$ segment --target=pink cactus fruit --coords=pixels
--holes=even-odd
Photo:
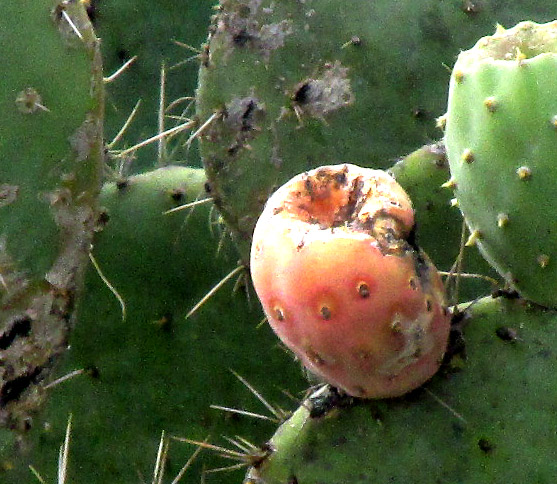
[[[420,386],[438,370],[446,349],[450,327],[450,315],[446,305],[443,285],[437,270],[426,255],[411,242],[414,218],[410,199],[393,178],[383,171],[343,164],[322,167],[294,177],[271,196],[255,228],[251,253],[251,272],[254,285],[270,324],[278,336],[299,358],[306,367],[325,381],[353,396],[368,398],[383,398],[400,396]]]

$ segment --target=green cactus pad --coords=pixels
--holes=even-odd
[[[268,415],[268,411],[233,374],[230,369],[244,377],[271,402],[287,400],[279,391],[283,381],[290,392],[305,388],[301,369],[276,343],[276,338],[267,326],[256,328],[263,316],[254,299],[250,304],[241,288],[233,293],[234,279],[227,283],[196,312],[186,319],[187,312],[237,264],[237,252],[229,239],[219,245],[221,233],[211,216],[217,216],[210,203],[164,215],[165,211],[204,197],[205,176],[202,169],[168,167],[128,178],[126,183],[108,183],[101,192],[102,215],[93,253],[102,273],[125,302],[126,317],[123,321],[120,303],[92,266],[87,273],[85,293],[67,357],[50,382],[79,370],[83,373],[49,388],[47,408],[34,420],[26,443],[31,451],[17,462],[12,472],[0,473],[0,482],[7,483],[35,482],[27,466],[31,464],[47,482],[56,482],[58,448],[63,441],[68,417],[72,413],[72,431],[67,482],[135,484],[142,478],[151,482],[161,432],[165,430],[169,448],[165,469],[166,482],[171,482],[196,449],[194,445],[170,440],[173,435],[201,441],[210,436],[210,442],[231,447],[222,436],[242,435],[259,442],[273,429],[274,423],[260,424],[261,420],[210,408],[212,404]],[[180,482],[231,484],[241,481],[243,471],[200,475],[203,470],[220,467],[221,461],[209,452],[201,452]],[[283,375],[280,382],[268,378],[269,373]]]
[[[546,306],[557,307],[557,210],[554,181],[557,174],[555,155],[557,151],[557,84],[554,79],[557,66],[557,22],[542,25],[524,21],[510,30],[499,28],[495,35],[481,39],[474,48],[461,54],[454,67],[451,79],[445,138],[456,197],[472,234],[471,242],[475,241],[486,258],[508,282],[526,298]]]
[[[3,63],[0,95],[0,281],[0,425],[23,431],[28,428],[30,416],[36,411],[44,397],[41,382],[58,355],[66,349],[68,333],[74,321],[74,311],[93,234],[102,169],[102,129],[103,89],[99,45],[82,3],[77,1],[23,0],[3,2],[0,8],[0,57]]]
[[[218,207],[235,236],[244,260],[248,261],[250,238],[255,223],[269,194],[296,174],[322,165],[346,162],[368,167],[387,168],[399,156],[436,138],[435,118],[444,112],[449,74],[445,65],[451,65],[459,50],[490,31],[495,23],[523,17],[552,19],[556,9],[548,6],[511,6],[497,2],[441,2],[434,0],[372,1],[350,0],[270,1],[223,0],[213,26],[197,93],[197,109],[201,126],[214,119],[203,131],[201,153]]]
[[[557,369],[555,350],[557,346],[557,312],[531,308],[521,300],[496,299],[486,298],[471,307],[458,323],[464,332],[453,339],[453,354],[440,373],[423,388],[399,399],[370,402],[338,400],[332,408],[316,398],[306,401],[278,431],[268,444],[274,451],[268,459],[249,472],[244,484],[277,484],[400,483],[429,484],[433,483],[482,484],[510,482],[552,483],[557,472],[557,463],[553,457],[557,446],[555,401],[557,397],[554,376]]]

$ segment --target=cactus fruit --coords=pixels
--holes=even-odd
[[[95,225],[103,162],[102,130],[103,88],[99,45],[82,2],[69,0],[22,0],[2,2],[0,8],[0,55],[3,65],[0,89],[0,288],[0,426],[25,432],[45,396],[42,383],[58,356],[66,350],[68,334],[74,322],[74,311],[82,286],[82,276],[87,263]]]
[[[448,339],[450,316],[445,304],[443,285],[436,269],[424,253],[413,244],[414,216],[410,200],[401,187],[386,172],[344,164],[319,168],[295,177],[276,191],[269,200],[255,228],[250,265],[254,286],[273,329],[310,371],[353,396],[371,398],[399,396],[421,385],[437,371],[445,351]]]
[[[486,484],[510,482],[531,483],[552,483],[557,475],[557,464],[554,455],[557,444],[555,403],[557,394],[554,375],[557,371],[557,360],[554,356],[557,343],[557,312],[531,307],[520,300],[484,298],[467,309],[453,332],[459,335],[440,371],[425,387],[399,399],[376,401],[357,401],[352,405],[338,405],[322,416],[315,416],[316,398],[310,398],[279,429],[266,446],[275,450],[270,457],[251,470],[244,484],[264,484],[403,483],[424,484],[439,483]]]
[[[552,307],[557,306],[557,215],[554,180],[556,175],[555,154],[557,150],[557,84],[554,77],[557,64],[557,22],[542,24],[523,22],[508,30],[499,27],[494,35],[480,39],[473,48],[460,54],[452,72],[446,124],[445,139],[455,195],[471,233],[470,243],[475,242],[486,258],[508,282],[526,298],[539,304]]]
[[[340,160],[358,160],[364,167],[387,168],[399,156],[437,137],[434,118],[444,113],[449,74],[445,66],[451,65],[459,51],[490,31],[495,23],[528,18],[544,22],[555,17],[555,7],[545,2],[520,3],[488,1],[474,2],[474,8],[461,1],[415,0],[343,0],[282,0],[222,0],[216,16],[200,73],[196,104],[201,126],[212,120],[202,133],[201,153],[216,203],[234,235],[244,262],[248,262],[252,231],[267,199],[273,190],[298,173]]]

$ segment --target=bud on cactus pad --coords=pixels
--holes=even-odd
[[[510,29],[498,28],[494,35],[480,39],[472,49],[461,53],[452,72],[450,87],[445,138],[452,182],[458,202],[473,236],[470,240],[476,242],[485,257],[522,296],[545,306],[557,307],[557,230],[557,202],[555,196],[557,137],[557,84],[554,79],[557,66],[557,22],[542,24],[523,22]]]
[[[410,199],[401,187],[386,172],[345,164],[321,167],[293,178],[272,195],[256,225],[251,252],[251,269],[253,282],[270,324],[279,337],[301,360],[310,371],[352,396],[367,398],[382,398],[402,395],[424,383],[437,371],[446,348],[451,318],[445,304],[443,285],[436,269],[426,255],[413,242],[414,216]]]

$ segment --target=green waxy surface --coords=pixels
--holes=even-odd
[[[257,443],[263,440],[276,424],[211,408],[212,404],[268,415],[268,411],[233,374],[231,369],[244,377],[271,402],[287,400],[280,392],[282,385],[291,392],[304,387],[301,369],[278,345],[268,325],[256,328],[263,315],[253,299],[249,303],[241,287],[233,293],[235,278],[222,287],[205,305],[186,320],[186,315],[200,299],[236,265],[236,250],[226,238],[219,249],[221,230],[209,203],[165,215],[164,211],[203,197],[205,177],[202,169],[169,167],[132,177],[123,185],[107,184],[101,193],[104,227],[97,235],[93,255],[104,275],[125,301],[126,317],[124,322],[118,301],[91,266],[88,272],[85,293],[67,357],[51,381],[77,370],[86,372],[52,387],[48,392],[49,404],[43,413],[33,421],[26,442],[30,449],[23,459],[15,462],[15,470],[0,475],[0,482],[12,483],[34,482],[27,465],[31,464],[47,482],[56,482],[58,448],[63,441],[69,413],[73,419],[67,482],[135,484],[142,478],[150,482],[154,467],[161,433],[203,441],[232,447],[222,436],[242,435]],[[191,444],[170,440],[164,482],[171,482],[197,447]],[[180,482],[201,482],[201,470],[220,467],[222,462],[210,452],[202,452]],[[207,484],[231,484],[241,481],[242,471],[208,474],[204,478]],[[280,379],[269,379],[269,374],[281,375]]]
[[[526,298],[546,306],[557,306],[557,224],[554,181],[556,175],[557,129],[555,123],[557,112],[557,85],[554,74],[557,67],[557,52],[554,47],[557,23],[538,26],[532,23],[523,23],[512,29],[496,33],[490,41],[481,39],[473,50],[461,54],[453,70],[445,137],[452,176],[456,184],[455,196],[472,232],[476,231],[476,241],[481,251],[504,278]],[[534,45],[536,50],[527,48],[527,44]]]
[[[75,1],[61,2],[53,0],[24,0],[17,2],[2,2],[0,9],[0,58],[3,62],[0,91],[0,301],[0,425],[21,432],[27,427],[27,422],[40,406],[44,396],[40,384],[59,354],[65,351],[69,331],[74,321],[74,310],[82,284],[82,279],[93,234],[103,159],[102,140],[103,86],[99,45],[82,3]]]
[[[555,428],[557,424],[555,374],[556,369],[555,349],[557,345],[557,312],[530,307],[522,301],[486,298],[471,307],[463,326],[465,352],[454,355],[450,363],[424,387],[401,399],[363,402],[332,410],[322,417],[311,418],[307,408],[301,406],[269,442],[277,450],[257,470],[253,469],[245,483],[278,484],[297,482],[301,484],[380,483],[392,482],[471,484],[514,482],[548,484],[554,481],[557,470],[557,463],[553,457],[557,443]]]
[[[434,118],[444,113],[449,73],[446,66],[451,65],[459,51],[490,31],[495,23],[527,17],[548,19],[557,14],[557,9],[548,5],[510,5],[487,1],[472,5],[458,1],[416,0],[363,2],[359,0],[259,1],[223,0],[209,40],[209,50],[201,69],[196,103],[201,124],[216,116],[202,134],[201,153],[217,204],[238,243],[243,259],[247,261],[252,230],[269,194],[296,174],[321,165],[345,162],[386,169],[396,158],[437,137]]]

